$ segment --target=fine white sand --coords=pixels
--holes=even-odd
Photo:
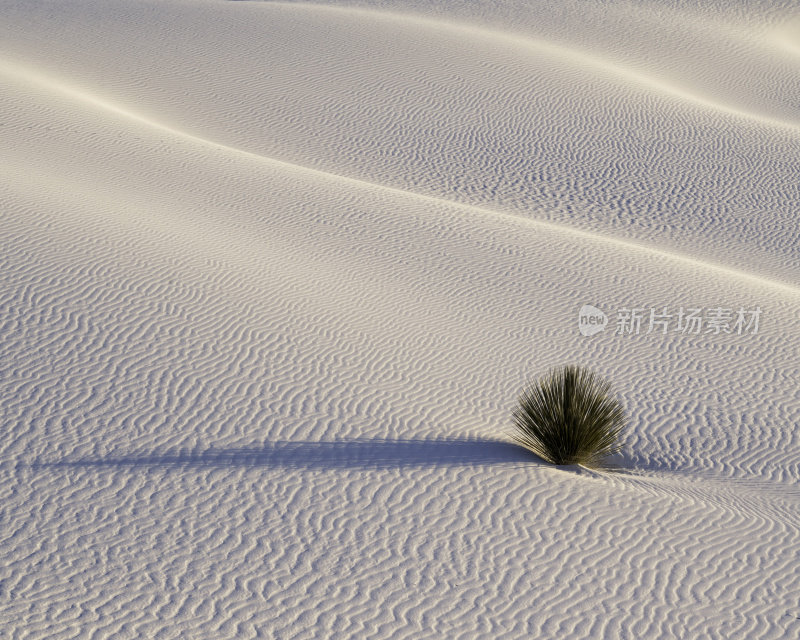
[[[210,0],[5,0],[0,6],[0,538],[0,638],[411,638],[800,638],[800,17],[794,0],[692,2],[681,0],[328,2],[320,4]],[[616,473],[552,467],[509,442],[510,415],[525,379],[565,362],[586,365],[613,383],[630,419]],[[693,333],[648,331],[650,309],[761,309],[758,331]],[[589,337],[579,334],[578,310],[589,303],[609,316],[607,330]],[[640,334],[616,333],[619,310],[643,309]]]

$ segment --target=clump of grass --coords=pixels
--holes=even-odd
[[[621,449],[620,435],[625,425],[625,411],[612,392],[610,384],[588,370],[577,366],[567,365],[550,371],[539,379],[529,383],[519,396],[518,405],[513,414],[514,432],[510,435],[514,441],[548,462],[558,465],[576,464],[588,467],[603,467],[607,458]]]

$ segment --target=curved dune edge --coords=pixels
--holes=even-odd
[[[592,70],[492,40],[474,41],[480,52],[471,58],[470,39],[382,18],[254,3],[214,2],[168,7],[161,22],[150,11],[136,10],[110,32],[128,48],[149,53],[146,59],[126,58],[125,69],[91,62],[116,56],[108,40],[95,35],[114,14],[115,9],[100,10],[94,30],[88,25],[59,48],[60,60],[51,60],[11,32],[8,59],[36,61],[29,68],[59,70],[76,86],[105,88],[86,92],[197,137],[293,163],[476,206],[538,218],[679,253],[789,283],[796,281],[797,261],[790,239],[798,194],[787,185],[800,139],[780,130],[766,143],[766,132],[744,121],[618,81]],[[731,92],[732,99],[768,111],[786,102],[792,92],[789,71],[781,68],[766,93]],[[722,79],[736,73],[737,43],[726,37],[703,45],[702,51],[722,50]],[[769,48],[746,45],[742,72],[771,77],[765,66]],[[191,34],[204,32],[210,20],[220,27],[206,32],[221,64],[213,66]],[[146,35],[155,31],[174,43],[162,61],[152,53],[159,46]],[[297,29],[300,39],[281,50],[282,33]],[[309,74],[293,75],[283,55],[308,68]],[[34,24],[41,37],[58,40],[58,30]],[[298,44],[303,38],[320,41],[320,51]],[[686,41],[702,37],[706,27],[687,31]],[[302,85],[307,76],[319,90],[310,94]],[[407,64],[393,52],[410,47]],[[350,55],[367,55],[357,64],[347,62]],[[755,38],[759,26],[739,29]],[[576,83],[585,86],[586,95],[572,91]],[[182,50],[193,51],[190,62],[180,56]],[[425,69],[430,56],[442,62]],[[87,53],[75,54],[85,40]]]
[[[129,109],[115,104],[93,94],[77,89],[17,64],[0,60],[0,72],[13,79],[36,85],[49,91],[55,92],[95,108],[140,124],[210,148],[251,158],[259,162],[269,163],[279,167],[339,181],[343,184],[349,184],[376,189],[438,204],[444,203],[468,212],[501,217],[516,223],[522,223],[608,244],[628,250],[644,252],[746,281],[752,284],[773,288],[795,295],[800,295],[800,287],[762,277],[725,266],[624,240],[557,224],[464,204],[328,172],[291,163],[222,144],[181,131],[140,115]]]
[[[800,122],[785,121],[727,105],[683,88],[676,84],[655,78],[598,56],[594,53],[520,35],[505,33],[484,27],[435,19],[426,16],[382,10],[366,9],[354,7],[338,7],[307,2],[274,2],[270,0],[267,4],[293,10],[344,12],[354,15],[389,21],[397,21],[474,38],[498,41],[551,56],[577,66],[588,67],[619,80],[708,109],[768,126],[791,130],[795,134],[800,134]],[[794,42],[788,35],[778,39],[790,52],[795,50]],[[259,0],[253,4],[260,4]]]

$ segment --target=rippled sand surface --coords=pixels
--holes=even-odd
[[[566,1],[292,3],[209,0],[26,2],[0,2],[0,634],[16,640],[83,638],[409,638],[798,638],[800,630],[800,15],[794,2]],[[613,472],[553,467],[510,443],[511,412],[524,380],[563,363],[585,364],[612,382],[628,412],[626,444]],[[609,318],[605,331],[582,336],[579,309],[593,305]]]

